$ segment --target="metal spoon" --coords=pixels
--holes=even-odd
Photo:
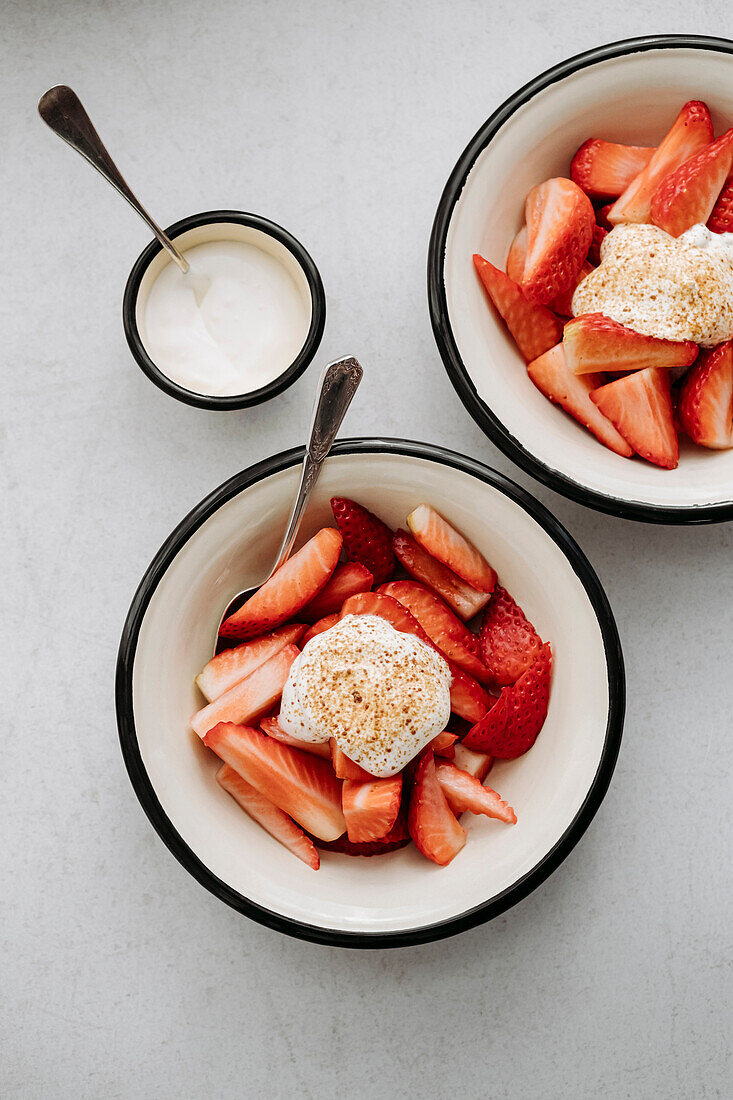
[[[309,439],[303,461],[300,480],[281,545],[273,565],[257,584],[238,593],[227,605],[220,619],[214,646],[217,652],[219,630],[223,622],[249,599],[289,558],[310,498],[325,460],[329,452],[353,397],[363,376],[363,369],[354,356],[331,362],[322,373],[314,406]]]
[[[190,270],[190,264],[141,204],[119,171],[98,134],[76,93],[69,86],[57,85],[46,91],[39,101],[38,110],[41,117],[52,130],[85,158],[129,203],[151,229],[163,247],[185,276]],[[212,284],[210,278],[191,271],[189,276],[198,305]]]

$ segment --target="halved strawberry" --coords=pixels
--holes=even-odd
[[[496,573],[482,554],[472,543],[429,504],[421,504],[407,516],[408,527],[415,539],[434,558],[446,566],[478,591],[491,594],[496,583]]]
[[[392,531],[386,524],[369,510],[349,499],[334,497],[330,501],[336,523],[343,537],[346,556],[352,562],[357,562],[364,566],[372,575],[374,584],[378,585],[389,579],[394,572],[395,562],[392,546]]]
[[[302,639],[302,646],[304,646],[314,637],[318,634],[323,632],[329,629],[339,621],[340,617],[339,612],[326,616],[318,621],[308,628]]]
[[[369,856],[380,855],[403,848],[410,842],[410,836],[407,825],[407,815],[403,808],[398,815],[396,822],[388,834],[376,841],[356,843],[350,842],[346,833],[336,840],[331,842],[325,842],[315,838],[315,844],[322,849],[351,856]]]
[[[300,651],[296,646],[291,644],[272,656],[242,680],[192,716],[190,725],[201,738],[214,726],[222,722],[246,725],[258,719],[272,709],[281,696],[290,668]]]
[[[455,745],[453,763],[463,771],[467,772],[483,783],[492,766],[493,757],[489,754],[468,748],[462,741]]]
[[[712,213],[733,164],[733,127],[710,144],[688,159],[662,180],[652,197],[650,211],[651,221],[675,238],[696,224],[706,223]]]
[[[524,225],[512,242],[507,259],[506,269],[507,275],[517,283],[521,283],[526,260],[527,238],[527,229]],[[591,262],[586,261],[583,265],[577,280],[560,295],[549,302],[547,306],[553,313],[568,317],[572,315],[572,297],[577,286],[593,269],[592,263],[598,264],[600,260],[596,259]],[[595,225],[591,246],[592,251],[596,240],[596,232],[606,234]],[[589,261],[591,256],[589,252]]]
[[[493,698],[477,681],[457,667],[451,664],[452,679],[451,690],[451,711],[455,714],[469,722],[474,723],[478,721],[485,715],[492,704]]]
[[[246,640],[271,630],[293,617],[321,591],[335,570],[342,547],[342,536],[333,528],[323,528],[298,551],[235,612],[220,627],[220,636]]]
[[[693,442],[713,449],[728,449],[733,447],[733,340],[703,352],[684,380],[680,391],[679,418],[683,429]]]
[[[593,231],[593,235],[588,257],[588,263],[592,266],[598,266],[601,262],[601,248],[603,241],[608,234],[608,229],[596,223]]]
[[[380,587],[379,591],[396,599],[411,612],[443,655],[480,682],[488,678],[487,671],[478,656],[478,639],[453,612],[442,599],[425,586],[414,581],[393,581]]]
[[[500,797],[493,789],[486,787],[477,779],[469,773],[450,763],[436,762],[436,772],[438,780],[450,808],[456,815],[466,812],[482,815],[502,821],[509,824],[516,824],[517,818],[513,808]]]
[[[587,276],[593,272],[594,268],[590,262],[585,261],[582,266],[578,279],[562,294],[551,301],[550,307],[554,312],[562,317],[570,317],[573,315],[572,302],[573,296],[577,287]]]
[[[557,342],[562,328],[552,312],[543,305],[530,301],[521,287],[508,276],[478,254],[474,254],[473,261],[477,272],[493,304],[506,324],[525,361],[529,361]]]
[[[343,783],[342,805],[347,828],[348,839],[353,843],[367,843],[381,839],[389,833],[394,825],[400,808],[402,789],[402,775],[398,774],[392,777],[373,779],[363,782],[348,779]]]
[[[655,151],[655,147],[644,147],[624,145],[597,139],[589,139],[580,146],[572,159],[570,174],[573,181],[592,199],[617,199],[647,165]]]
[[[733,177],[730,177],[721,191],[706,225],[713,233],[726,233],[733,232]]]
[[[452,760],[455,750],[455,745],[457,741],[457,735],[446,730],[434,737],[428,746],[436,756],[444,757],[449,756]]]
[[[370,590],[373,582],[373,575],[361,562],[351,561],[336,566],[334,573],[315,599],[299,612],[299,618],[312,624],[325,617],[340,612],[345,600],[352,595]]]
[[[526,225],[523,225],[519,232],[514,237],[507,257],[506,266],[506,275],[517,284],[521,284],[523,277],[526,259],[527,245],[527,230]]]
[[[613,205],[607,215],[609,222],[613,225],[624,223],[648,223],[650,219],[650,209],[653,196],[663,179],[713,140],[713,129],[709,111],[706,105],[699,101],[690,101],[684,105],[673,125],[656,150],[647,165],[628,186]]]
[[[268,716],[260,720],[260,729],[268,736],[286,745],[331,761],[331,753],[328,741],[322,742],[309,742],[293,737],[284,730],[276,717]]]
[[[591,244],[595,219],[593,207],[587,195],[570,179],[555,177],[531,189],[525,201],[525,218],[528,232],[527,251],[522,288],[529,301],[546,305],[577,283]]]
[[[464,739],[466,747],[488,753],[502,759],[513,759],[530,750],[544,724],[548,709],[552,660],[550,645],[545,643],[535,661],[513,685],[504,688],[498,700],[484,718],[471,729]]]
[[[265,830],[295,855],[314,870],[319,870],[320,858],[312,841],[293,820],[269,799],[248,783],[232,768],[227,764],[222,764],[216,774],[216,780],[223,789],[234,798],[243,810]]]
[[[353,780],[359,782],[367,782],[372,781],[375,777],[353,761],[342,751],[334,739],[330,739],[330,749],[332,764],[335,774],[340,779],[347,780]]]
[[[434,591],[465,621],[474,617],[488,602],[489,594],[480,592],[464,581],[456,574],[434,558],[426,551],[405,530],[399,530],[395,533],[393,544],[396,556],[407,573]]]
[[[675,341],[643,335],[599,313],[581,314],[566,324],[563,334],[563,347],[567,366],[577,375],[602,372],[625,372],[638,370],[653,366],[666,368],[687,367],[697,358],[698,346],[690,341]]]
[[[326,840],[334,840],[345,831],[346,825],[341,805],[341,785],[328,762],[274,740],[254,728],[230,723],[220,723],[208,731],[204,739],[206,745],[248,782],[312,834]]]
[[[589,392],[603,382],[603,376],[595,375],[576,376],[569,368],[566,362],[562,342],[528,366],[527,371],[532,382],[551,401],[558,404],[568,413],[594,434],[599,440],[616,453],[624,457],[630,457],[633,453],[631,448],[606,417],[602,415],[590,399]]]
[[[304,634],[306,627],[300,624],[291,624],[279,628],[271,634],[246,642],[239,646],[222,651],[209,661],[202,671],[196,678],[196,682],[207,700],[211,702],[243,679],[272,656],[289,645],[298,643]]]
[[[499,685],[508,685],[514,683],[537,657],[542,644],[540,637],[521,609],[505,589],[498,585],[488,605],[481,629],[480,638],[482,656],[490,677]]]
[[[593,390],[590,395],[591,399],[637,453],[648,461],[664,468],[673,469],[679,464],[679,446],[674,421],[669,371],[658,367],[650,367],[633,373]]]
[[[451,810],[438,780],[433,753],[427,750],[420,758],[412,787],[408,815],[408,825],[411,837],[419,851],[427,858],[440,865],[447,865],[465,845],[467,834]]]

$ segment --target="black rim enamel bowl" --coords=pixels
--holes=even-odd
[[[196,231],[206,239],[228,239],[224,232],[218,233],[216,227],[230,225],[239,233],[277,253],[276,258],[289,265],[309,294],[311,310],[309,329],[298,355],[286,369],[264,387],[241,394],[221,396],[198,393],[183,387],[167,377],[151,358],[142,339],[138,322],[139,302],[146,275],[159,257],[165,259],[161,244],[156,240],[151,241],[136,261],[127,282],[123,300],[123,324],[128,344],[134,358],[146,375],[164,392],[187,404],[204,409],[231,410],[254,406],[275,397],[297,380],[312,360],[319,346],[324,330],[326,315],[325,294],[320,274],[311,256],[299,241],[279,225],[255,214],[230,210],[213,210],[190,216],[169,227],[166,232],[171,239],[185,238],[188,247],[201,241],[194,239]]]
[[[470,814],[468,843],[447,868],[435,868],[412,847],[369,860],[324,852],[320,871],[313,873],[251,821],[215,783],[216,760],[188,728],[188,717],[202,704],[192,680],[210,655],[219,615],[231,592],[247,585],[274,552],[297,478],[301,449],[279,454],[231,478],[205,498],[174,530],[147,570],[132,603],[122,635],[117,668],[116,703],[122,753],[138,799],[160,837],[189,873],[219,899],[264,925],[313,942],[362,948],[400,946],[440,939],[492,919],[528,895],[560,865],[588,827],[608,788],[621,741],[625,693],[623,662],[615,621],[600,582],[577,544],[545,508],[517,485],[480,463],[430,445],[397,440],[357,440],[338,443],[325,466],[306,519],[302,540],[330,521],[329,497],[344,493],[375,509],[395,527],[420,500],[429,500],[460,526],[484,551],[554,651],[553,687],[547,723],[533,749],[515,762],[497,762],[490,781],[515,807],[520,822],[511,828]]]
[[[503,268],[510,242],[522,223],[524,196],[533,185],[553,175],[567,175],[572,152],[589,136],[646,145],[668,128],[685,100],[694,98],[708,101],[717,133],[733,122],[733,42],[697,36],[658,36],[617,42],[582,54],[552,68],[516,92],[492,114],[463,152],[448,180],[435,217],[428,258],[428,298],[433,330],[446,371],[466,408],[486,434],[508,457],[543,483],[574,500],[607,513],[648,522],[689,524],[718,522],[733,518],[733,451],[718,452],[683,444],[679,469],[667,472],[640,460],[617,457],[533,387],[514,344],[489,307],[470,260],[475,251]]]

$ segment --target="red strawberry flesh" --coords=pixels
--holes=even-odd
[[[392,531],[383,521],[366,508],[347,498],[335,497],[330,501],[335,520],[343,539],[344,549],[348,560],[362,564],[372,575],[374,584],[379,585],[389,579],[394,572],[395,562],[392,544]]]
[[[509,685],[515,682],[536,659],[542,644],[540,637],[521,609],[503,587],[497,586],[487,607],[480,634],[480,641],[483,660],[491,679],[499,685]]]
[[[654,147],[631,146],[609,142],[599,139],[589,139],[578,149],[571,163],[571,178],[591,199],[617,199],[647,165],[655,151]]]
[[[408,821],[410,834],[418,850],[428,859],[443,866],[451,862],[466,843],[466,833],[451,810],[438,780],[433,753],[427,750],[420,758],[413,783],[409,806]]]
[[[687,367],[694,361],[698,353],[697,345],[690,341],[675,341],[643,335],[599,313],[583,314],[568,322],[563,333],[563,347],[567,366],[577,375],[602,372],[623,372],[637,370],[652,366],[668,368]]]
[[[679,446],[674,420],[669,371],[662,368],[646,368],[625,376],[592,391],[591,399],[612,423],[637,454],[654,464],[669,469],[676,468],[679,458]]]
[[[485,752],[502,759],[513,759],[528,751],[534,743],[544,724],[548,709],[552,662],[552,657],[549,644],[545,643],[532,664],[513,685],[504,688],[498,700],[485,717],[471,729],[463,740],[467,748]]]
[[[216,780],[223,789],[234,798],[243,810],[265,830],[295,855],[314,870],[319,870],[320,858],[313,842],[295,822],[277,806],[247,782],[232,768],[227,764],[222,764],[216,775]]]
[[[465,621],[474,617],[488,602],[489,594],[480,592],[464,581],[455,573],[422,548],[416,540],[404,530],[398,530],[395,534],[393,543],[396,556],[407,573],[437,593],[459,617]]]
[[[525,218],[528,232],[527,251],[522,288],[527,298],[532,302],[546,305],[577,283],[591,244],[595,222],[595,214],[589,197],[572,181],[559,176],[531,189],[525,203]]]
[[[507,275],[476,253],[472,258],[477,272],[494,306],[504,321],[526,363],[554,345],[560,337],[561,326],[552,312],[543,305],[530,301],[522,288]]]
[[[248,725],[270,711],[280,698],[291,666],[301,651],[294,645],[289,645],[271,657],[242,680],[192,716],[190,725],[201,738],[216,724],[223,722]]]

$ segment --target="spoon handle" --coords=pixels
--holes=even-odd
[[[188,262],[144,208],[131,190],[106,149],[76,93],[69,86],[59,85],[46,91],[39,101],[38,108],[41,117],[53,131],[79,153],[118,191],[149,226],[162,245],[185,274],[189,267]]]
[[[309,440],[303,462],[299,487],[290,515],[285,535],[272,573],[276,572],[289,557],[310,498],[325,460],[328,454],[363,375],[363,368],[353,356],[332,362],[326,367],[321,377],[313,414]]]

